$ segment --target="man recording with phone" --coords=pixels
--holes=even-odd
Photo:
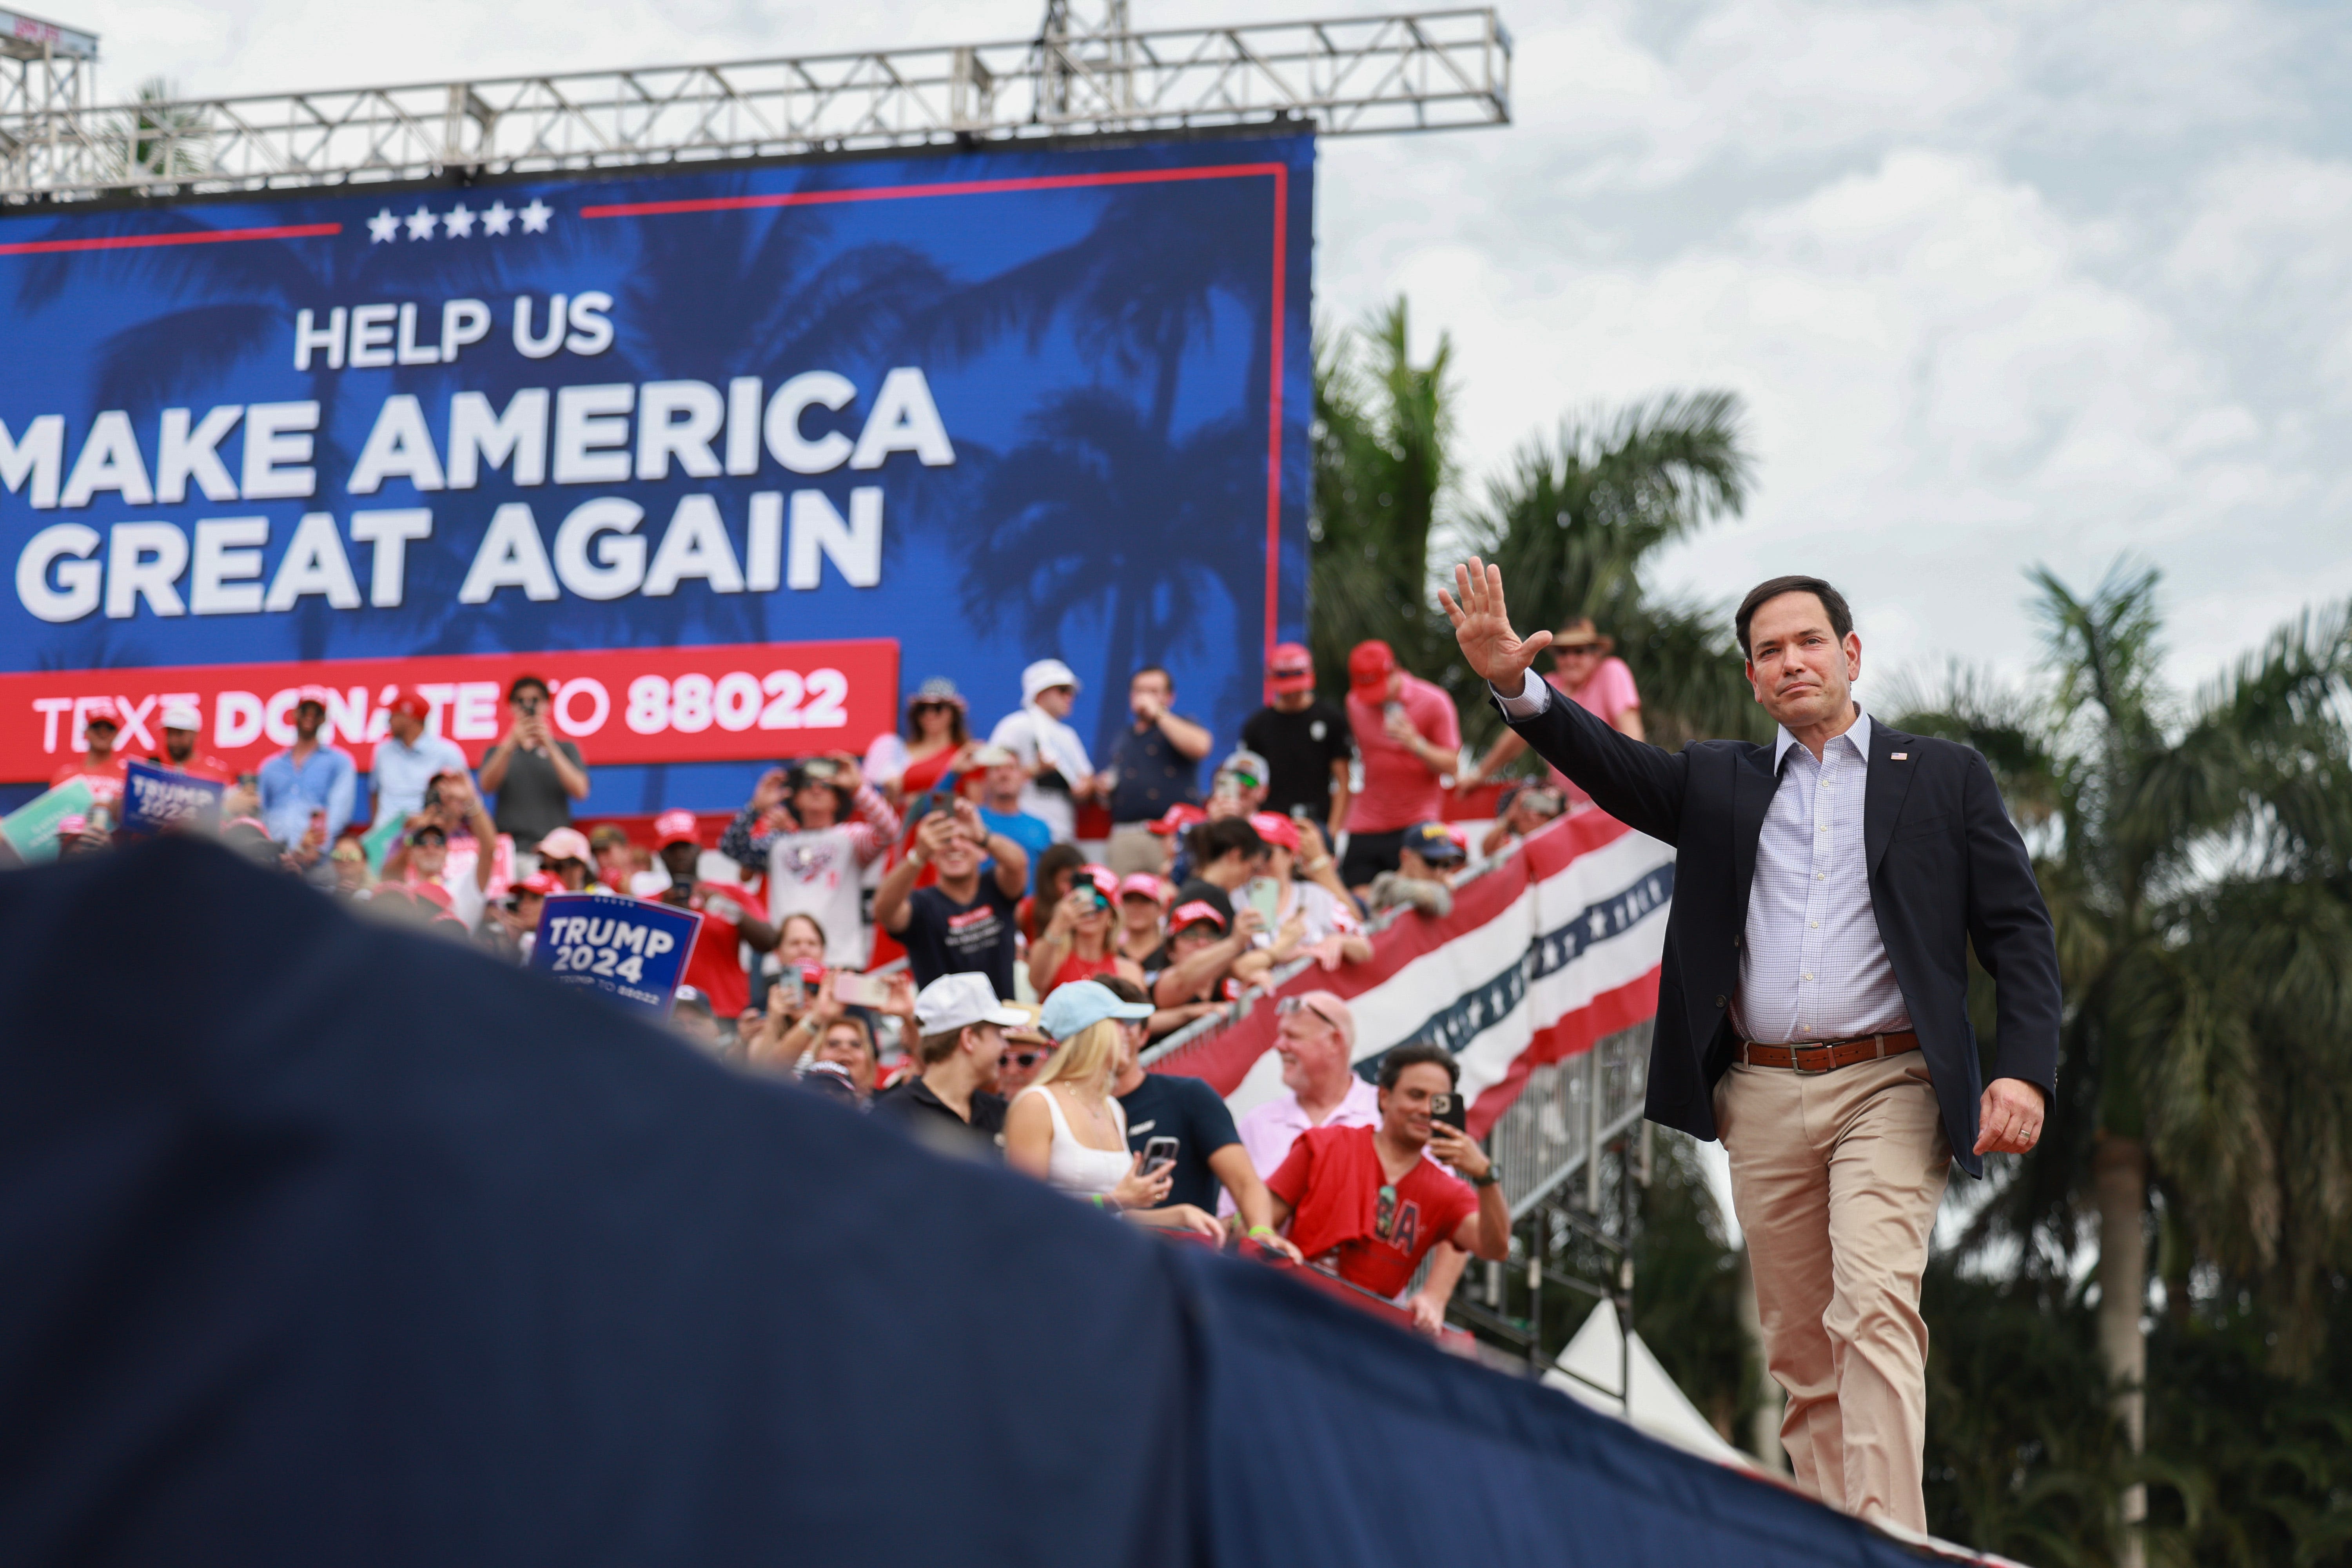
[[[1511,1215],[1494,1163],[1455,1121],[1459,1068],[1453,1054],[1435,1045],[1409,1042],[1384,1054],[1378,1081],[1378,1126],[1318,1126],[1302,1132],[1266,1184],[1274,1204],[1273,1220],[1303,1255],[1371,1294],[1399,1300],[1423,1255],[1443,1240],[1485,1259],[1499,1261],[1508,1257]],[[1424,1332],[1438,1328],[1423,1298],[1408,1304]],[[1448,1175],[1423,1154],[1433,1153],[1464,1178]]]
[[[988,831],[972,802],[959,798],[922,817],[908,856],[885,876],[874,897],[873,919],[904,943],[916,982],[926,985],[945,973],[984,973],[1000,998],[1010,998],[1014,992],[1015,911],[1027,879],[1027,852],[1013,840]],[[923,889],[915,886],[926,864],[937,868],[936,884]],[[983,876],[982,862],[992,857],[995,863]]]
[[[519,853],[535,855],[541,840],[550,832],[572,824],[571,801],[585,799],[591,791],[589,776],[576,744],[553,736],[548,718],[551,692],[545,680],[534,675],[522,675],[511,683],[509,697],[510,724],[507,733],[484,758],[478,772],[479,788],[497,796],[495,823],[499,831],[511,836]]]
[[[749,871],[765,874],[769,918],[779,921],[799,912],[814,918],[825,933],[827,963],[834,967],[862,970],[868,961],[870,943],[861,908],[863,869],[883,854],[900,831],[901,818],[865,776],[856,755],[844,752],[803,758],[790,768],[772,768],[758,781],[751,798],[722,833],[717,847]]]
[[[738,1016],[749,1004],[749,979],[738,950],[744,944],[758,953],[774,950],[779,936],[756,895],[739,886],[702,881],[698,874],[701,851],[698,825],[692,811],[676,809],[662,813],[654,823],[658,854],[671,879],[656,901],[701,912],[705,921],[681,981],[706,994],[716,1016],[731,1020]]]

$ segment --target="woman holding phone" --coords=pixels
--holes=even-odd
[[[824,962],[826,940],[823,926],[808,912],[793,912],[777,923],[778,941],[772,952],[780,971],[767,989],[764,1023],[757,1035],[740,1040],[741,1053],[751,1061],[791,1068],[821,1034],[825,1024],[840,1015],[840,1007],[818,982]]]
[[[1058,1189],[1150,1227],[1190,1231],[1207,1239],[1221,1239],[1223,1229],[1214,1217],[1192,1204],[1155,1207],[1165,1200],[1172,1179],[1168,1167],[1147,1172],[1143,1154],[1129,1151],[1123,1110],[1109,1090],[1124,1046],[1118,1018],[1150,1011],[1149,1004],[1126,1005],[1097,986],[1100,1003],[1054,1009],[1050,1023],[1060,1026],[1057,1047],[1037,1080],[1016,1095],[1005,1116],[1005,1162]]]
[[[1041,1002],[1062,985],[1106,974],[1118,974],[1140,984],[1143,978],[1141,965],[1119,952],[1113,912],[1118,902],[1119,879],[1107,867],[1088,865],[1077,868],[1067,893],[1055,904],[1046,924],[1032,946],[1028,961],[1030,983]]]

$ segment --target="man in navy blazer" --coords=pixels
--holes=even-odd
[[[1612,816],[1678,850],[1645,1109],[1651,1119],[1726,1145],[1736,1208],[1748,1245],[1770,1371],[1790,1396],[1781,1436],[1800,1483],[1856,1515],[1921,1531],[1927,1331],[1916,1307],[1929,1237],[1952,1158],[1980,1177],[1984,1153],[2031,1151],[2054,1089],[2061,992],[2053,928],[2025,850],[1982,757],[1967,747],[1874,724],[1853,700],[1862,651],[1844,598],[1816,577],[1777,577],[1748,594],[1735,619],[1755,698],[1780,726],[1773,744],[1703,740],[1675,754],[1622,735],[1529,673],[1549,633],[1520,640],[1510,627],[1500,570],[1472,559],[1442,599],[1462,649],[1517,733]],[[1999,1032],[1987,1083],[1965,1003],[1970,948],[1997,983]]]

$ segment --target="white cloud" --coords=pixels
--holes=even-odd
[[[1402,290],[1416,301],[1416,334],[1452,333],[1462,374],[1465,431],[1482,468],[1558,416],[1675,387],[1728,385],[1748,400],[1760,482],[1746,520],[1679,549],[1663,564],[1667,580],[1717,599],[1779,571],[1817,568],[1849,584],[1883,660],[1931,668],[1955,655],[2017,668],[2033,654],[2021,571],[2042,562],[2084,586],[2126,552],[2165,568],[2181,679],[2197,679],[2307,601],[2352,593],[2351,466],[2325,438],[2352,376],[2352,165],[2341,146],[2290,153],[2271,138],[2309,118],[2281,82],[2291,30],[2269,16],[2171,5],[2117,15],[2051,5],[1878,9],[1760,2],[1709,6],[1679,33],[1645,41],[1633,16],[1581,16],[1520,51],[1519,94],[1528,123],[1437,148],[1409,142],[1326,145],[1319,282],[1327,305],[1349,317]],[[2084,179],[2042,141],[2056,133],[2100,145],[2104,179]]]
[[[2352,593],[2352,463],[2337,433],[2352,404],[2352,153],[2336,91],[2352,37],[2327,7],[2162,0],[2119,7],[2074,0],[1702,0],[1669,8],[1626,0],[1504,0],[1517,47],[1512,128],[1326,143],[1318,175],[1318,285],[1324,311],[1349,319],[1404,291],[1423,343],[1443,328],[1455,340],[1470,455],[1484,468],[1561,416],[1673,387],[1731,386],[1748,399],[1760,474],[1750,513],[1664,563],[1672,582],[1719,598],[1793,563],[1831,569],[1850,584],[1882,656],[1932,668],[1952,654],[2016,667],[2031,653],[2021,570],[2039,561],[2085,584],[2126,550],[2165,569],[2182,679],[2199,678],[2308,601]],[[163,73],[194,92],[251,91],[1024,37],[1035,31],[1037,0],[821,6],[747,0],[409,0],[399,7],[324,6],[298,0],[100,0],[69,17],[105,35],[110,90]],[[1145,26],[1394,8],[1389,0],[1316,0],[1286,6],[1134,0]]]

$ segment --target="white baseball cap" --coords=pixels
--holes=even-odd
[[[940,975],[921,989],[915,1001],[916,1020],[919,1034],[928,1037],[985,1023],[1005,1027],[1026,1026],[1032,1021],[1029,1014],[999,1001],[989,977],[975,971]]]
[[[1079,683],[1075,672],[1064,662],[1056,658],[1045,658],[1030,663],[1022,672],[1023,701],[1033,700],[1040,692],[1059,686],[1067,686],[1076,690]]]
[[[201,731],[203,721],[198,709],[193,703],[176,702],[163,707],[160,719],[161,726],[165,729],[182,731]]]

